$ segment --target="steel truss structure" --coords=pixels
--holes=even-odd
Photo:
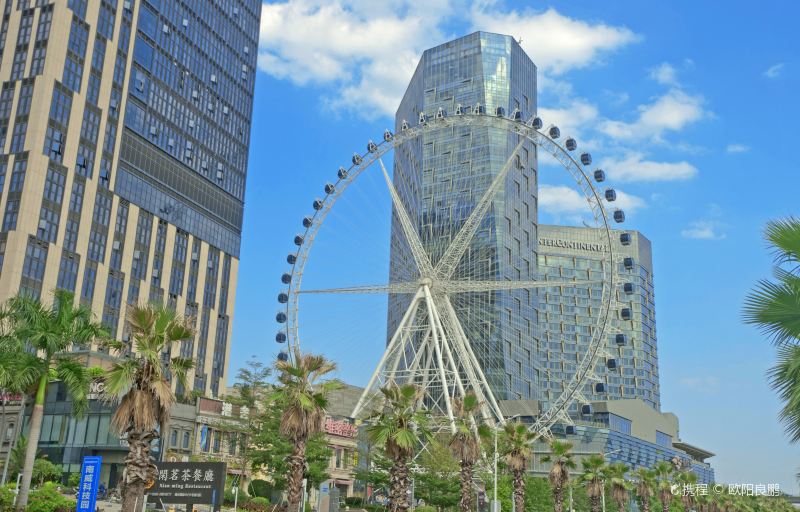
[[[337,182],[326,188],[326,198],[314,202],[315,214],[304,220],[305,232],[302,236],[297,253],[289,256],[292,270],[282,277],[289,290],[278,298],[286,309],[278,314],[278,321],[286,325],[276,338],[294,348],[300,346],[300,299],[303,294],[408,294],[410,301],[399,324],[390,337],[383,354],[353,412],[352,417],[362,417],[379,405],[379,388],[390,383],[414,383],[424,391],[423,404],[441,419],[441,428],[454,429],[454,401],[472,390],[480,401],[483,420],[491,424],[504,424],[505,418],[451,300],[458,293],[601,285],[601,306],[591,328],[591,341],[578,363],[572,379],[564,383],[562,394],[538,415],[531,428],[537,435],[549,437],[549,429],[556,422],[571,424],[572,420],[566,412],[573,401],[586,401],[580,390],[587,381],[598,380],[593,369],[604,354],[610,313],[614,305],[614,258],[611,228],[602,198],[583,166],[570,153],[574,146],[568,149],[555,142],[559,131],[551,126],[543,130],[541,120],[533,117],[526,122],[517,116],[490,116],[477,109],[473,112],[449,116],[439,113],[431,119],[422,117],[418,125],[411,127],[404,123],[402,130],[396,134],[386,131],[380,144],[369,142],[367,153],[353,155],[353,166],[340,169]],[[531,141],[539,148],[553,156],[572,177],[583,192],[596,223],[598,239],[603,246],[601,279],[595,281],[542,278],[537,280],[497,281],[455,279],[454,274],[525,141]],[[519,142],[436,263],[432,262],[382,160],[386,153],[435,130],[463,126],[496,128],[516,136]],[[302,289],[303,274],[315,237],[337,200],[354,180],[377,162],[392,201],[392,206],[416,268],[416,279],[375,285],[309,290]],[[282,358],[292,357],[293,349],[282,354]]]

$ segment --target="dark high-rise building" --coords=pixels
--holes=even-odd
[[[0,300],[22,292],[49,301],[55,287],[73,290],[78,300],[89,306],[117,339],[129,341],[125,318],[128,305],[157,300],[196,320],[196,336],[172,353],[195,359],[188,389],[177,389],[179,396],[193,391],[214,397],[225,392],[239,255],[261,5],[259,0],[3,0],[0,45]],[[44,444],[68,446],[59,462],[74,464],[85,447],[100,448],[109,441],[107,415],[98,409],[80,422],[67,416],[45,416]],[[109,357],[94,347],[73,347],[77,355],[93,361]]]

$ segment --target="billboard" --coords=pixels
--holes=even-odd
[[[149,502],[168,504],[207,504],[212,505],[214,510],[220,510],[224,496],[224,490],[226,474],[226,464],[222,462],[155,462],[158,469],[157,476],[153,486],[146,492]]]

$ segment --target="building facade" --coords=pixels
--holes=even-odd
[[[612,235],[614,266],[603,270],[603,256],[608,240],[593,228],[539,225],[539,269],[544,278],[598,281],[605,270],[613,275],[612,314],[604,349],[607,355],[599,360],[594,371],[599,380],[586,383],[582,392],[587,402],[571,404],[570,415],[575,425],[554,425],[554,433],[566,437],[574,446],[574,452],[579,458],[594,453],[605,453],[607,462],[622,462],[631,468],[652,467],[659,461],[667,461],[695,472],[700,483],[714,482],[714,470],[706,460],[715,454],[680,440],[678,416],[660,410],[660,398],[652,254],[652,243],[640,232],[613,230]],[[539,294],[539,338],[536,342],[537,400],[544,403],[555,399],[561,391],[561,382],[573,377],[576,360],[586,352],[591,338],[591,326],[600,306],[601,283],[585,286],[542,288]],[[533,473],[546,474],[550,466],[534,458]],[[536,448],[537,454],[544,455],[549,448],[540,442]]]
[[[187,389],[177,388],[177,393],[222,396],[225,392],[239,256],[261,6],[260,0],[3,0],[0,39],[0,300],[21,292],[50,301],[54,288],[70,289],[120,341],[130,342],[125,320],[127,307],[155,300],[195,320],[196,336],[171,354],[195,359]],[[105,365],[111,356],[94,347],[75,346],[75,352],[89,364]],[[79,461],[71,456],[64,465]]]
[[[398,149],[395,154],[393,181],[405,207],[416,226],[423,244],[435,264],[485,191],[513,152],[518,140],[500,129],[462,126],[456,130],[444,129],[426,135]],[[425,51],[396,113],[396,130],[400,130],[404,120],[414,125],[422,115],[433,117],[440,109],[453,114],[459,106],[463,109],[483,108],[487,112],[520,110],[525,117],[536,111],[536,66],[511,36],[477,32]],[[533,279],[536,273],[537,209],[537,171],[536,146],[529,142],[524,145],[506,179],[504,190],[494,198],[486,222],[475,236],[455,273],[455,278],[480,280]],[[536,320],[535,295],[526,290],[505,292],[472,293],[454,298],[454,306],[493,391],[500,399],[529,398],[534,394],[533,358],[528,344]],[[412,256],[403,236],[398,219],[393,213],[391,239],[390,280],[405,281],[416,278]],[[389,297],[388,318],[389,337],[394,332],[410,300],[408,296]]]
[[[660,410],[660,399],[651,242],[639,232],[628,230],[625,245],[620,240],[621,231],[613,231],[614,269],[603,269],[606,237],[601,237],[596,229],[546,225],[539,225],[539,270],[545,278],[599,281],[603,270],[614,275],[615,290],[612,296],[611,320],[607,330],[605,350],[614,361],[612,369],[605,358],[598,362],[595,372],[601,381],[586,383],[582,394],[591,401],[639,398],[655,410]],[[540,289],[539,300],[539,318],[540,336],[536,343],[536,368],[538,399],[545,403],[554,400],[561,392],[561,382],[572,378],[578,358],[588,350],[594,324],[601,306],[601,283],[590,285]],[[572,412],[577,413],[577,403]]]
[[[261,2],[256,1],[76,0],[61,2],[6,0],[3,4],[0,112],[2,195],[0,299],[22,292],[45,298],[55,288],[71,289],[120,340],[127,341],[124,314],[129,304],[158,300],[197,320],[197,338],[181,347],[181,354],[197,361],[190,388],[216,395],[224,390],[239,251]]]

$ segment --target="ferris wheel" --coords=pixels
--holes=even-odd
[[[312,212],[301,220],[302,229],[293,240],[296,249],[286,256],[290,268],[280,277],[285,289],[279,293],[276,319],[280,327],[275,339],[282,346],[277,358],[288,361],[301,346],[309,351],[308,338],[316,338],[315,353],[326,346],[336,361],[358,360],[348,371],[366,382],[351,416],[362,417],[380,405],[379,388],[391,383],[412,383],[423,389],[424,401],[443,429],[454,428],[454,401],[473,391],[478,396],[484,421],[505,424],[502,404],[497,390],[504,373],[488,361],[497,361],[497,352],[488,341],[505,336],[486,315],[487,311],[505,325],[530,324],[531,316],[518,318],[500,306],[521,296],[590,286],[597,299],[587,330],[588,340],[561,386],[561,391],[540,409],[530,429],[547,438],[554,423],[573,424],[569,406],[589,403],[583,392],[586,385],[600,380],[595,369],[610,356],[606,348],[615,306],[615,242],[611,222],[624,222],[624,211],[616,209],[609,215],[606,207],[618,197],[611,187],[601,191],[595,185],[605,181],[605,171],[591,168],[591,154],[576,152],[577,142],[569,136],[560,144],[561,130],[536,116],[525,119],[517,109],[508,116],[501,107],[488,114],[483,106],[459,107],[450,115],[441,108],[432,115],[420,114],[417,124],[401,122],[394,133],[386,129],[379,143],[368,141],[366,153],[354,153],[350,167],[340,167],[334,180],[324,185],[324,196],[312,200]],[[597,243],[600,266],[590,279],[532,273],[521,275],[497,273],[498,246],[477,241],[494,236],[504,195],[508,193],[512,175],[524,178],[532,172],[519,165],[521,153],[531,147],[552,157],[554,165],[582,195],[587,212],[582,222]],[[488,129],[502,146],[503,162],[481,178],[462,174],[457,183],[441,179],[449,189],[461,192],[456,204],[443,204],[442,196],[421,189],[413,180],[397,178],[402,166],[420,168],[422,147],[439,134],[455,135]],[[330,227],[337,224],[361,235],[364,242],[355,242]],[[371,313],[361,309],[361,297],[379,297]],[[537,332],[530,327],[519,344],[532,344]],[[384,230],[380,236],[364,226],[368,225],[383,222]],[[321,239],[326,239],[328,253],[318,254]],[[394,162],[394,180],[384,160]],[[438,172],[435,163],[423,171],[430,174]],[[371,255],[374,265],[364,262]],[[362,326],[372,324],[370,333]]]

